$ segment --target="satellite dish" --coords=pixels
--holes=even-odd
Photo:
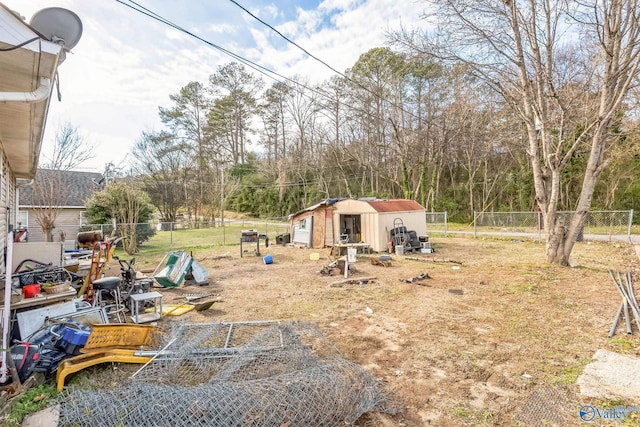
[[[47,40],[60,44],[66,52],[70,51],[78,42],[81,38],[83,27],[80,19],[73,11],[58,7],[51,7],[40,10],[33,15],[30,21],[30,26],[43,36]]]

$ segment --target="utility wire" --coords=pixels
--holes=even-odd
[[[25,41],[17,45],[12,46],[5,48],[0,48],[0,52],[6,52],[18,49],[28,44],[37,40],[41,40],[41,38],[39,37],[35,37],[33,38]]]
[[[228,0],[244,11],[253,18],[267,27],[284,39],[286,41],[299,49],[307,55],[322,64],[335,73],[341,76],[382,101],[387,102],[391,105],[408,114],[413,118],[416,118],[414,114],[406,110],[401,106],[400,106],[373,91],[359,82],[339,71],[321,59],[314,55],[294,41],[293,41],[271,25],[255,15],[235,0]]]
[[[132,0],[127,1],[137,7],[128,4],[123,0],[114,0],[117,2],[129,8],[186,34],[222,52],[243,63],[258,72],[272,79],[277,82],[284,84],[291,89],[297,91],[304,96],[306,96],[313,100],[308,94],[293,87],[274,77],[270,74],[277,76],[284,80],[288,81],[301,88],[312,92],[331,101],[335,101],[328,94],[310,87],[267,68],[255,62],[245,58],[218,45],[197,35],[182,27],[172,22],[155,12],[147,8]],[[371,117],[377,117],[372,113],[352,106],[345,103],[345,105],[353,110],[370,116]],[[353,80],[346,78],[362,87],[365,87]],[[415,117],[412,113],[406,112],[413,117]],[[396,105],[388,101],[392,105]],[[405,112],[407,110],[400,109]],[[381,100],[380,96],[376,94]]]

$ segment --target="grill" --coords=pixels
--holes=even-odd
[[[259,234],[257,230],[253,229],[246,230],[241,230],[240,247],[241,258],[245,252],[249,252],[248,250],[243,248],[243,244],[255,244],[255,249],[254,251],[257,256],[260,256],[260,241],[261,239],[265,240],[265,247],[269,247],[269,237],[265,234]]]

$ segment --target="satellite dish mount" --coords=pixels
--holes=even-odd
[[[63,50],[60,55],[60,63],[64,60],[66,53],[76,46],[81,37],[83,29],[82,23],[79,17],[73,11],[58,7],[51,7],[40,10],[33,15],[30,21],[29,25],[41,35],[45,39],[58,44],[62,46]]]

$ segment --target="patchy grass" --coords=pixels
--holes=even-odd
[[[584,268],[567,268],[545,264],[544,244],[495,239],[431,238],[437,253],[414,256],[418,261],[392,255],[392,267],[371,266],[368,256],[359,257],[353,277],[377,277],[370,283],[332,288],[327,285],[343,277],[321,277],[319,270],[330,263],[329,249],[311,250],[279,246],[268,247],[275,263],[266,266],[260,257],[239,255],[240,228],[226,230],[229,245],[220,247],[209,233],[221,233],[221,229],[191,230],[168,243],[166,233],[153,238],[136,257],[136,266],[155,266],[168,250],[188,250],[210,273],[211,284],[208,288],[181,287],[163,290],[165,304],[182,302],[186,293],[211,292],[221,299],[211,309],[161,321],[195,322],[277,320],[314,322],[344,356],[364,367],[391,387],[402,412],[379,425],[515,426],[515,417],[536,387],[556,386],[568,392],[570,399],[569,412],[587,403],[578,394],[576,380],[597,349],[603,348],[640,356],[639,335],[622,335],[620,325],[615,339],[606,337],[621,299],[606,270],[639,272],[637,255],[627,245],[600,243],[577,243],[571,259]],[[140,366],[107,364],[82,371],[68,379],[76,388],[111,387],[124,381]],[[431,278],[414,284],[399,281],[427,272]],[[320,252],[319,261],[309,260],[311,252]]]
[[[38,411],[51,405],[56,400],[54,399],[58,395],[55,384],[50,382],[28,390],[27,390],[12,407],[12,409],[5,421],[5,425],[8,427],[17,427],[21,425],[25,416]]]

